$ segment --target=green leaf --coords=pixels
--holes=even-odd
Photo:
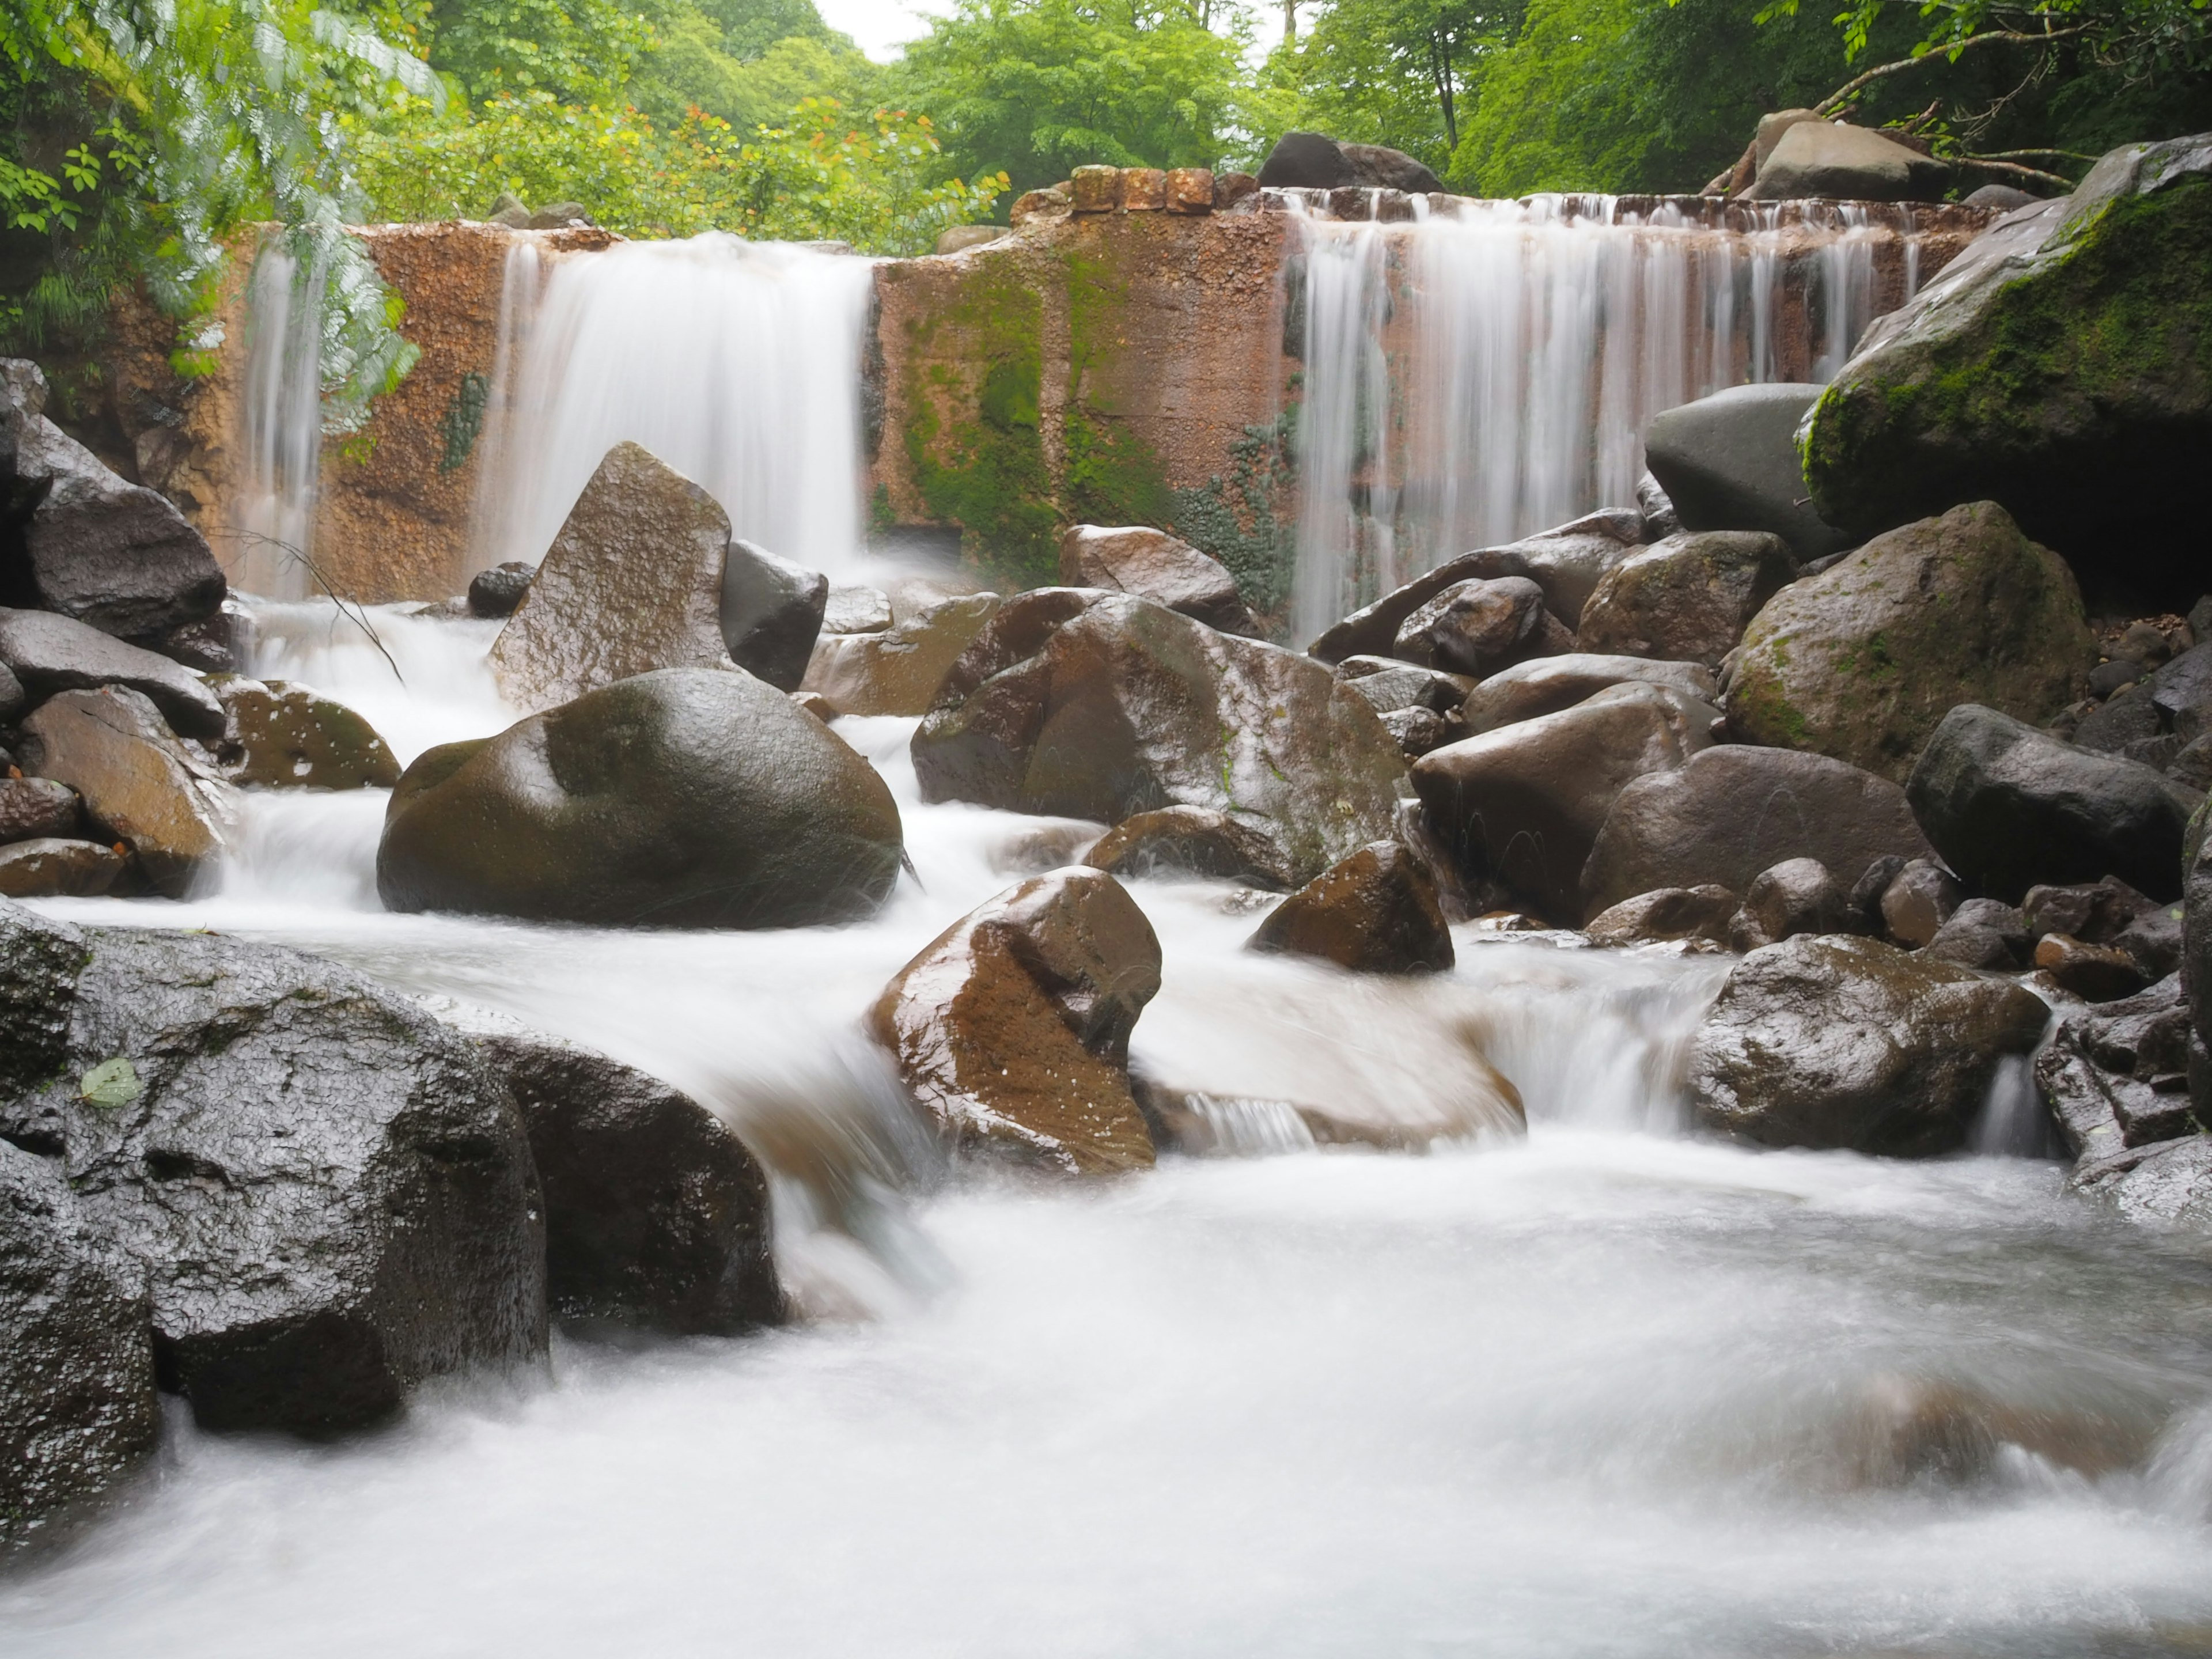
[[[111,1109],[125,1106],[140,1097],[144,1087],[129,1059],[117,1056],[99,1064],[85,1073],[80,1082],[79,1097],[88,1105]]]

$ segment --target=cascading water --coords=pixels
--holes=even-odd
[[[319,258],[306,264],[273,243],[260,250],[250,277],[246,309],[247,352],[239,436],[245,460],[215,549],[234,588],[279,599],[302,599],[313,589],[311,571],[322,441],[321,303],[326,273]]]
[[[476,565],[541,558],[592,472],[615,442],[634,440],[709,491],[727,512],[736,534],[807,566],[840,574],[860,557],[865,469],[860,450],[861,349],[872,295],[872,265],[860,258],[713,234],[681,242],[632,242],[593,253],[548,257],[524,239],[510,252],[471,556]]]
[[[1877,254],[1901,241],[1903,297],[1918,283],[1910,210],[1887,210],[1879,227],[1862,204],[1733,207],[1716,223],[1669,200],[1632,204],[1612,198],[1538,197],[1522,201],[1462,201],[1409,222],[1343,222],[1302,213],[1304,357],[1298,432],[1301,500],[1292,618],[1297,638],[1310,638],[1355,605],[1466,549],[1504,543],[1602,506],[1632,503],[1644,425],[1659,411],[1731,385],[1796,377],[1830,378],[1875,313]]]

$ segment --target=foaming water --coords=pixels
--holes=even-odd
[[[320,254],[306,264],[273,241],[260,250],[250,276],[245,308],[247,355],[238,434],[244,459],[234,499],[221,505],[225,524],[214,529],[214,542],[234,589],[288,599],[304,598],[309,592],[323,435],[321,398],[321,306],[327,274]]]
[[[1458,969],[1426,981],[1374,981],[1243,951],[1256,904],[1219,882],[1133,883],[1165,951],[1164,988],[1135,1030],[1137,1068],[1188,1091],[1223,1152],[1100,1187],[1046,1186],[945,1168],[859,1023],[886,979],[941,928],[1018,874],[1038,820],[918,799],[902,719],[839,722],[898,797],[916,870],[876,921],[842,928],[659,934],[381,913],[372,896],[381,793],[256,794],[228,878],[194,903],[54,902],[72,920],[218,928],[319,950],[469,1019],[488,1009],[606,1049],[688,1090],[735,1125],[771,1170],[779,1266],[809,1321],[748,1339],[556,1343],[549,1376],[434,1390],[390,1431],[334,1447],[200,1436],[177,1415],[160,1473],[74,1552],[0,1584],[0,1649],[31,1659],[118,1656],[1377,1656],[2144,1655],[2200,1651],[2212,1619],[2212,1244],[2121,1225],[2063,1194],[2056,1164],[1990,1156],[1921,1164],[1730,1149],[1680,1135],[1682,1054],[1727,961],[1461,933]],[[274,633],[310,684],[378,683],[355,646],[301,622]],[[1318,1146],[1298,1107],[1326,1107],[1378,1132],[1435,1129],[1429,1157]],[[443,623],[397,617],[384,636],[403,666],[444,649],[458,685],[482,644]],[[414,713],[424,737],[483,735],[511,716],[465,701]],[[1489,1124],[1492,1066],[1527,1105],[1525,1139]]]
[[[872,292],[872,264],[865,259],[712,234],[680,242],[628,242],[601,252],[549,258],[526,239],[511,251],[471,556],[476,568],[511,559],[540,560],[605,453],[619,441],[635,441],[709,491],[727,512],[735,533],[809,567],[842,575],[862,548],[861,349]]]

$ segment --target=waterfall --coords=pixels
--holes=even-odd
[[[627,243],[600,252],[548,258],[521,239],[509,256],[483,477],[471,543],[474,567],[541,557],[606,450],[623,439],[637,441],[715,495],[738,535],[808,566],[834,572],[848,568],[862,546],[861,353],[873,286],[868,261],[713,234],[684,241]]]
[[[234,545],[221,549],[233,586],[273,599],[304,599],[313,587],[306,559],[312,557],[322,441],[320,366],[321,299],[328,272],[320,255],[304,266],[291,252],[272,242],[259,252],[249,281],[246,305],[247,356],[240,423],[244,463],[228,514]]]
[[[1468,548],[1501,544],[1604,506],[1629,504],[1643,465],[1641,431],[1661,410],[1744,381],[1831,378],[1879,310],[1908,297],[1919,283],[1918,250],[1909,211],[1856,204],[1790,204],[1721,208],[1690,200],[1561,196],[1514,201],[1455,201],[1406,222],[1338,222],[1291,198],[1303,242],[1303,367],[1299,455],[1302,490],[1292,618],[1300,638],[1310,637],[1354,606]]]

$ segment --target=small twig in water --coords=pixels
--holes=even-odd
[[[216,532],[242,541],[276,548],[301,566],[332,600],[338,614],[359,627],[387,664],[402,687],[405,685],[403,672],[368,618],[365,605],[339,591],[313,559],[297,546],[282,539],[255,532],[227,530]]]

